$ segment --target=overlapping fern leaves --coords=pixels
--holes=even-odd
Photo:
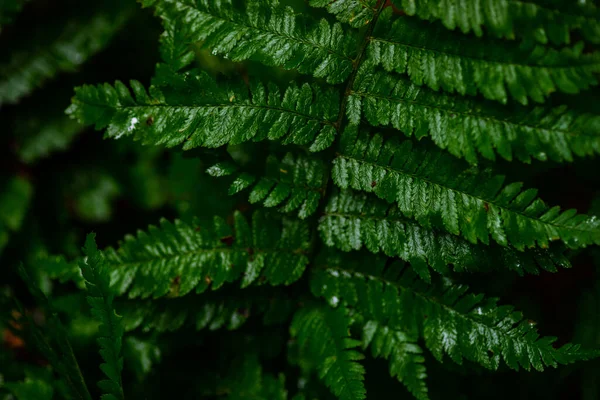
[[[599,36],[593,5],[568,11],[537,1],[396,1],[403,13],[430,20],[441,20],[446,27],[488,36],[482,39],[450,32],[437,22],[423,22],[393,11],[388,2],[370,0],[310,1],[310,6],[325,8],[342,23],[300,15],[277,1],[143,0],[145,6],[152,6],[166,28],[161,40],[161,63],[149,89],[132,80],[129,88],[122,83],[78,87],[68,114],[86,124],[105,129],[107,138],[131,137],[150,145],[229,148],[215,151],[223,159],[206,171],[214,177],[233,175],[230,195],[248,189],[250,203],[273,207],[289,215],[282,217],[255,211],[251,223],[237,210],[228,221],[217,217],[211,226],[161,221],[161,226],[127,237],[118,250],[106,250],[112,288],[141,307],[130,312],[128,329],[167,330],[195,320],[198,328],[238,328],[245,321],[227,302],[206,302],[199,312],[180,305],[208,288],[218,289],[241,279],[241,287],[253,284],[289,285],[300,279],[309,264],[313,296],[327,301],[298,303],[290,334],[298,340],[303,365],[312,368],[339,399],[365,399],[360,344],[350,327],[363,332],[363,345],[390,362],[390,371],[419,399],[428,399],[420,338],[440,362],[446,353],[457,364],[465,358],[497,370],[502,360],[511,368],[541,369],[597,356],[574,345],[553,348],[554,338],[540,338],[534,327],[510,307],[467,293],[467,288],[443,276],[462,271],[509,269],[519,273],[570,267],[565,251],[600,244],[600,220],[556,207],[550,208],[538,198],[536,189],[522,190],[522,183],[505,184],[503,176],[478,166],[482,159],[573,161],[576,158],[600,153],[600,117],[549,100],[553,93],[574,94],[598,84],[600,54],[587,48],[584,42],[560,49],[545,45],[570,43],[573,31],[596,43]],[[251,61],[305,75],[286,85],[250,79],[220,79],[194,68],[194,49],[201,47],[236,62]],[[251,142],[268,149],[265,174],[264,160],[232,161],[236,146]],[[372,134],[366,125],[392,127],[410,138],[399,140],[400,133]],[[316,248],[336,247],[344,252],[313,260]],[[414,141],[428,135],[439,148]],[[407,261],[410,267],[371,252]],[[320,232],[321,245],[312,243]]]

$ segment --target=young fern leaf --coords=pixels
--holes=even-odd
[[[513,270],[519,273],[538,273],[540,269],[556,272],[556,266],[568,268],[570,264],[563,254],[560,247],[553,247],[549,249],[528,249],[522,252],[510,247],[504,247],[496,245],[488,246],[471,243],[457,236],[421,226],[417,222],[402,215],[396,206],[390,206],[384,202],[364,194],[343,191],[332,194],[319,225],[322,240],[328,247],[335,247],[343,251],[359,250],[364,247],[374,253],[383,253],[391,257],[398,257],[409,262],[422,279],[429,282],[431,278],[428,266],[442,274],[447,274],[449,264],[456,272],[475,271],[496,266]]]
[[[329,89],[322,90],[318,86],[305,84],[300,87],[292,84],[282,93],[277,86],[270,84],[266,87],[260,83],[253,83],[250,88],[241,83],[229,85],[218,84],[205,73],[191,72],[180,74],[171,73],[169,67],[161,66],[158,71],[161,87],[151,86],[149,96],[139,82],[131,81],[135,99],[121,82],[117,81],[114,86],[107,85],[79,87],[68,112],[84,124],[95,124],[97,129],[108,127],[106,136],[116,138],[131,134],[145,144],[175,146],[184,143],[184,150],[200,146],[217,147],[227,144],[238,144],[246,141],[279,140],[284,144],[312,145],[310,151],[318,151],[330,146],[336,133],[333,123],[339,111],[339,100],[337,92]]]
[[[98,342],[100,346],[100,353],[104,361],[100,367],[109,380],[101,380],[98,384],[104,393],[102,400],[120,400],[124,399],[121,376],[123,365],[123,360],[121,355],[123,332],[121,321],[122,317],[116,314],[113,304],[114,295],[109,286],[110,280],[104,255],[98,249],[95,242],[95,234],[88,234],[83,250],[85,257],[80,263],[82,274],[84,278],[88,293],[87,300],[91,308],[91,314],[100,321]]]
[[[392,126],[408,136],[414,136],[419,139],[427,135],[440,147],[474,164],[478,162],[479,155],[491,160],[496,160],[496,154],[509,161],[516,158],[524,162],[530,162],[532,157],[539,160],[572,161],[574,156],[581,157],[600,153],[600,116],[571,110],[563,105],[555,107],[523,107],[516,105],[509,108],[491,101],[480,101],[416,86],[407,79],[394,74],[376,71],[366,63],[358,73],[348,100],[347,116],[353,124],[359,124],[363,116],[372,126]]]
[[[405,333],[400,330],[395,330],[381,324],[374,320],[370,320],[365,323],[362,328],[363,335],[362,344],[364,349],[370,346],[373,357],[381,357],[390,361],[390,375],[399,379],[418,400],[425,400],[429,399],[427,387],[425,381],[427,377],[422,349]]]
[[[212,227],[189,225],[181,221],[170,222],[162,220],[159,227],[150,226],[147,233],[139,231],[136,237],[128,236],[117,250],[109,249],[105,251],[107,263],[111,271],[111,284],[118,296],[127,293],[129,298],[181,297],[195,289],[196,293],[203,293],[210,285],[214,291],[227,282],[232,282],[243,276],[242,287],[248,286],[260,278],[273,285],[290,284],[300,278],[308,262],[306,254],[309,244],[308,227],[299,221],[271,219],[259,212],[254,213],[252,229],[240,212],[235,212],[233,229],[221,218],[215,217]]]
[[[131,7],[125,7],[121,6],[104,7],[89,17],[72,20],[65,24],[59,25],[60,31],[50,41],[46,39],[48,32],[39,32],[43,36],[34,38],[33,44],[27,44],[24,50],[12,53],[10,58],[6,64],[0,65],[0,105],[15,103],[36,89],[61,72],[72,72],[89,58],[107,46],[113,37],[129,18],[131,14]]]
[[[449,32],[442,27],[405,18],[392,19],[391,8],[381,14],[368,50],[370,62],[381,65],[388,71],[395,71],[402,74],[407,73],[414,84],[427,86],[433,89],[472,95],[481,93],[485,98],[507,103],[509,95],[524,106],[530,100],[541,103],[552,93],[557,91],[573,94],[598,84],[597,75],[600,71],[600,52],[582,54],[584,44],[560,50],[540,47],[529,48],[504,42],[470,39],[458,33]]]
[[[256,203],[261,202],[266,207],[280,206],[279,211],[287,213],[298,210],[298,215],[301,219],[305,219],[316,211],[324,192],[327,178],[325,166],[321,160],[300,154],[287,153],[280,162],[272,154],[267,158],[266,173],[256,183],[256,177],[246,172],[238,173],[229,190],[229,194],[235,194],[252,186],[249,196],[250,203]],[[213,176],[222,176],[234,174],[237,167],[220,163],[211,167],[206,171]]]
[[[473,243],[481,242],[489,244],[489,236],[503,247],[510,244],[519,250],[537,245],[546,248],[551,241],[560,240],[572,249],[600,243],[600,220],[593,216],[577,215],[575,210],[568,210],[561,213],[559,207],[550,208],[536,196],[538,190],[532,189],[521,191],[522,183],[504,184],[504,176],[492,175],[491,171],[468,168],[460,161],[437,149],[413,145],[411,141],[399,142],[393,139],[386,141],[380,135],[358,134],[356,127],[350,127],[342,134],[340,154],[334,161],[332,172],[333,181],[340,187],[372,192],[388,202],[397,204],[400,211],[407,217],[414,218],[425,227],[442,227],[452,234],[461,235]]]
[[[277,66],[326,79],[330,83],[339,83],[344,81],[352,70],[352,61],[356,47],[356,36],[351,32],[344,31],[339,23],[331,25],[324,19],[316,22],[295,13],[292,8],[281,6],[277,0],[232,1],[226,0],[217,2],[209,0],[146,0],[144,5],[155,5],[157,14],[166,19],[185,21],[189,33],[188,42],[202,42],[202,46],[211,50],[212,54],[220,54],[233,61],[254,60],[269,66]]]
[[[319,376],[335,395],[341,400],[360,400],[366,398],[363,381],[365,372],[363,366],[357,362],[365,357],[354,348],[359,346],[360,342],[349,337],[350,318],[346,314],[344,309],[340,308],[336,310],[321,306],[309,306],[298,311],[294,317],[290,329],[292,337],[297,337],[301,349],[306,350],[305,356],[313,360],[318,369]]]
[[[335,303],[352,307],[367,319],[373,319],[393,329],[402,330],[412,337],[422,336],[427,347],[440,362],[445,354],[460,365],[464,358],[478,363],[489,369],[497,370],[502,359],[511,368],[517,370],[521,367],[527,370],[531,368],[541,371],[547,366],[555,367],[559,364],[567,364],[600,356],[598,351],[581,350],[579,345],[566,344],[559,348],[552,347],[556,338],[539,336],[533,324],[524,319],[521,313],[515,311],[509,306],[499,306],[496,299],[486,299],[481,295],[467,294],[468,286],[455,284],[445,277],[431,286],[418,279],[411,269],[395,263],[386,268],[385,260],[375,263],[371,259],[366,263],[353,257],[331,257],[326,264],[314,269],[311,279],[311,288],[314,295]]]
[[[336,15],[337,19],[355,28],[363,27],[371,22],[376,12],[377,0],[310,0],[310,6],[318,8],[325,8],[326,6],[328,12]]]
[[[544,44],[549,42],[556,45],[570,44],[573,31],[579,33],[586,39],[594,43],[600,43],[600,14],[597,7],[588,2],[587,4],[570,2],[563,5],[556,1],[552,2],[536,0],[527,2],[516,0],[462,0],[449,2],[441,0],[393,0],[396,5],[409,15],[428,20],[440,20],[446,28],[453,30],[457,28],[464,33],[472,32],[480,38],[484,33],[501,38],[513,39],[517,37],[524,38],[529,38]]]

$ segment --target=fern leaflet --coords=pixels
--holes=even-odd
[[[437,27],[403,18],[392,19],[390,8],[382,13],[369,49],[370,60],[381,65],[388,71],[408,74],[414,83],[427,86],[435,90],[442,89],[446,91],[472,95],[481,93],[485,98],[507,103],[509,95],[520,103],[526,105],[530,99],[541,104],[552,92],[577,93],[599,83],[595,75],[600,71],[600,53],[582,54],[583,45],[557,50],[540,47],[530,48],[497,41],[472,40],[458,33],[449,32],[441,27]]]
[[[357,361],[363,358],[362,354],[353,349],[359,346],[360,342],[348,337],[348,331],[351,321],[342,308],[335,310],[323,307],[313,306],[299,310],[294,317],[290,329],[292,337],[297,337],[301,348],[307,349],[306,356],[311,358],[318,367],[320,377],[336,396],[341,400],[358,400],[366,398],[363,382],[365,370]]]
[[[147,233],[139,231],[137,237],[128,236],[117,250],[109,249],[104,252],[111,272],[111,284],[118,295],[127,293],[130,298],[162,297],[167,296],[176,297],[183,296],[194,289],[199,293],[203,292],[210,286],[215,290],[227,282],[232,282],[243,276],[242,285],[246,287],[260,278],[273,285],[289,284],[300,278],[307,264],[308,232],[306,226],[298,221],[285,220],[281,222],[270,218],[259,212],[254,214],[252,230],[241,213],[235,212],[234,217],[234,230],[221,218],[216,217],[212,226],[189,225],[181,221],[169,222],[163,219],[159,227],[150,226]]]
[[[109,380],[101,380],[98,385],[106,394],[101,397],[106,400],[113,400],[124,399],[121,376],[123,361],[121,354],[123,331],[121,324],[121,316],[117,315],[113,306],[114,295],[109,288],[109,275],[103,254],[98,250],[95,241],[95,234],[88,234],[84,249],[85,259],[80,264],[81,269],[88,292],[87,300],[91,308],[92,315],[100,321],[98,342],[100,346],[100,353],[104,361],[100,367]]]
[[[411,269],[396,263],[386,268],[385,261],[364,263],[345,257],[332,259],[320,269],[315,269],[310,283],[314,295],[341,304],[346,304],[355,308],[367,318],[372,318],[391,327],[402,330],[412,336],[423,336],[426,345],[436,358],[441,361],[444,354],[448,354],[452,360],[461,365],[463,357],[476,362],[487,368],[497,370],[501,359],[511,368],[518,370],[520,366],[528,370],[532,367],[541,371],[546,366],[555,367],[559,364],[566,364],[599,356],[597,352],[580,349],[578,345],[566,344],[556,349],[552,345],[556,338],[539,336],[534,327],[510,306],[499,306],[496,299],[485,299],[480,295],[467,294],[468,286],[458,285],[445,278],[431,286],[418,279]]]
[[[341,141],[341,153],[334,161],[332,176],[335,183],[342,188],[351,188],[373,193],[391,203],[395,202],[402,213],[408,217],[415,217],[423,227],[435,226],[442,227],[450,233],[461,235],[473,243],[480,241],[487,244],[490,236],[498,243],[504,246],[511,244],[519,250],[537,245],[547,248],[549,241],[560,240],[574,248],[600,243],[600,220],[593,216],[577,215],[574,209],[561,212],[558,207],[548,208],[542,200],[536,198],[537,190],[533,189],[521,191],[522,183],[504,184],[504,177],[491,175],[490,171],[465,168],[459,161],[440,151],[412,145],[411,141],[405,141],[400,144],[394,140],[384,141],[381,135],[358,134],[357,129],[350,127],[345,131]]]
[[[596,6],[591,4],[575,3],[562,3],[558,1],[545,1],[535,0],[531,1],[509,0],[462,0],[447,2],[440,0],[393,0],[409,15],[414,15],[427,20],[440,20],[446,28],[454,30],[458,28],[464,33],[472,32],[479,37],[485,32],[490,35],[510,39],[517,37],[531,38],[541,43],[566,44],[571,43],[571,36],[573,31],[580,33],[588,40],[595,43],[600,43],[600,33],[599,12]]]
[[[280,206],[279,210],[287,213],[298,210],[298,215],[301,219],[305,219],[316,211],[324,191],[324,184],[327,178],[324,163],[318,159],[303,155],[296,156],[292,153],[287,153],[280,162],[272,155],[267,158],[266,173],[255,183],[256,177],[246,172],[239,173],[229,188],[229,194],[235,194],[254,185],[249,195],[250,203],[262,202],[265,207],[271,207]],[[206,171],[213,176],[224,176],[233,174],[237,167],[230,164],[219,163],[211,167]]]

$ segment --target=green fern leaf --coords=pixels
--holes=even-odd
[[[373,126],[391,126],[410,136],[421,137],[428,136],[440,147],[459,157],[464,158],[471,163],[478,163],[478,153],[485,158],[495,160],[497,154],[510,162],[515,158],[528,163],[532,157],[540,160],[573,161],[573,155],[581,157],[600,153],[600,116],[570,110],[564,105],[556,107],[520,107],[516,105],[508,108],[491,101],[478,101],[460,96],[436,92],[415,85],[405,78],[391,74],[375,72],[367,65],[359,70],[352,92],[348,99],[347,117],[357,125],[363,116]]]
[[[550,1],[536,0],[527,2],[516,0],[462,0],[449,2],[441,0],[393,0],[403,11],[410,15],[414,15],[427,20],[440,20],[446,28],[453,30],[457,28],[464,33],[472,32],[479,37],[485,32],[491,36],[513,39],[517,37],[531,38],[541,43],[566,44],[570,43],[572,32],[575,31],[591,42],[600,43],[600,15],[596,6],[590,3]]]
[[[111,270],[111,283],[118,296],[127,293],[130,298],[156,298],[166,296],[176,297],[183,296],[194,289],[198,294],[210,287],[217,289],[227,282],[232,282],[243,276],[242,286],[247,286],[254,282],[262,275],[264,280],[273,285],[290,284],[300,278],[307,264],[308,232],[306,225],[297,221],[285,220],[281,223],[258,212],[254,214],[252,230],[241,213],[235,212],[234,217],[234,229],[216,216],[213,225],[208,227],[187,224],[180,221],[172,223],[162,219],[160,227],[149,226],[148,233],[139,231],[137,237],[127,236],[118,250],[110,249],[105,251],[107,262]]]
[[[108,127],[106,137],[120,138],[125,135],[132,135],[146,144],[173,146],[185,143],[183,149],[190,149],[198,146],[217,147],[227,144],[236,144],[251,140],[280,140],[285,144],[307,145],[326,137],[333,139],[335,132],[332,121],[337,117],[339,105],[338,94],[331,90],[322,90],[316,85],[289,86],[282,94],[276,86],[271,84],[266,87],[259,83],[253,84],[250,89],[240,84],[228,86],[219,85],[205,73],[171,74],[164,65],[161,69],[165,87],[150,87],[150,97],[137,81],[131,82],[136,99],[120,81],[114,85],[84,86],[76,89],[76,95],[68,112],[84,124],[95,124],[97,129]],[[321,151],[321,146],[313,149]]]
[[[391,376],[397,377],[418,400],[428,400],[428,391],[425,381],[427,376],[425,367],[423,364],[425,360],[422,354],[422,349],[416,344],[414,339],[410,338],[403,332],[399,330],[395,330],[381,324],[374,320],[370,320],[365,323],[363,327],[363,348],[370,346],[373,357],[381,357],[390,360],[390,372]]]
[[[328,12],[336,15],[337,19],[348,24],[355,28],[359,28],[368,24],[372,21],[377,9],[377,0],[310,0],[309,4],[313,7],[322,8],[326,7]]]
[[[236,358],[231,364],[229,376],[225,378],[224,383],[220,384],[220,392],[228,392],[227,400],[285,400],[288,398],[285,386],[285,378],[283,374],[279,374],[277,377],[264,373],[263,369],[257,354],[252,352]]]
[[[261,202],[266,207],[280,206],[279,210],[288,213],[298,210],[298,215],[301,219],[305,219],[316,211],[324,191],[324,185],[327,179],[325,167],[321,160],[303,155],[295,155],[291,153],[287,153],[280,162],[272,155],[267,158],[266,173],[254,184],[256,178],[246,172],[239,173],[230,187],[229,193],[234,194],[253,186],[249,196],[250,203],[256,203]],[[233,171],[223,164],[217,164],[206,170],[210,175],[215,176],[231,175]]]
[[[131,8],[122,6],[116,7],[105,7],[89,17],[70,21],[66,24],[62,20],[57,27],[61,29],[52,39],[48,40],[49,33],[41,30],[38,37],[34,37],[31,44],[25,44],[24,50],[12,53],[9,60],[4,64],[0,65],[0,104],[15,103],[60,73],[73,71],[85,62],[90,57],[104,48],[128,19],[131,14]]]
[[[428,265],[439,273],[447,274],[449,264],[457,272],[474,271],[493,266],[497,262],[502,268],[506,268],[522,273],[538,273],[539,269],[556,271],[556,265],[567,268],[571,266],[562,253],[560,247],[548,249],[529,249],[524,252],[518,251],[511,247],[476,245],[454,235],[423,227],[413,220],[403,216],[396,206],[390,206],[384,202],[366,195],[345,191],[332,194],[319,225],[322,240],[328,247],[334,247],[347,252],[365,247],[373,253],[383,253],[391,257],[398,257],[409,262],[415,271],[426,281],[431,281]]]
[[[335,159],[332,174],[334,182],[342,188],[351,188],[373,193],[391,203],[396,203],[399,209],[405,216],[414,218],[425,227],[435,226],[440,227],[455,235],[461,235],[473,243],[482,242],[488,245],[490,236],[498,243],[504,246],[511,244],[519,250],[537,245],[546,248],[550,241],[560,240],[572,248],[584,247],[593,244],[600,244],[600,222],[597,218],[576,214],[575,210],[560,212],[558,207],[548,208],[541,199],[536,198],[537,190],[533,189],[521,191],[522,183],[504,184],[504,177],[492,175],[491,171],[465,167],[460,161],[441,151],[413,145],[409,140],[399,143],[394,140],[385,141],[380,135],[359,134],[354,126],[345,131],[341,141],[340,155]]]
[[[233,61],[254,60],[270,66],[278,66],[288,69],[294,69],[302,73],[325,79],[330,83],[340,83],[348,77],[352,69],[352,61],[356,47],[356,37],[349,32],[345,32],[340,24],[330,25],[324,18],[317,23],[295,13],[292,8],[281,6],[277,0],[257,0],[244,2],[243,10],[235,7],[231,1],[189,0],[158,0],[146,1],[146,5],[155,5],[157,14],[166,19],[186,21],[189,34],[188,42],[202,42],[202,46]]]
[[[87,300],[91,308],[92,315],[100,321],[98,342],[100,346],[100,353],[104,361],[100,367],[108,379],[98,382],[99,386],[105,394],[101,396],[103,400],[111,400],[124,399],[121,376],[123,365],[123,360],[121,355],[123,330],[121,323],[121,316],[116,314],[113,304],[114,295],[109,287],[110,280],[104,256],[96,247],[95,234],[88,234],[84,249],[85,259],[80,264],[81,269],[88,292]]]
[[[520,103],[526,105],[530,99],[541,104],[552,92],[576,93],[598,84],[597,75],[600,71],[600,52],[582,55],[583,43],[575,47],[558,50],[540,47],[531,48],[503,42],[472,39],[423,22],[402,18],[391,19],[391,10],[384,11],[379,19],[368,50],[370,61],[381,65],[387,70],[409,75],[412,82],[438,90],[474,95],[480,92],[485,98],[506,103],[509,95]]]
[[[366,318],[372,318],[394,329],[399,329],[412,336],[423,336],[426,346],[440,362],[447,353],[452,360],[461,365],[463,358],[479,363],[488,369],[497,370],[501,359],[512,369],[518,370],[520,366],[528,370],[532,367],[541,371],[546,366],[555,367],[559,364],[567,364],[600,356],[599,352],[581,350],[578,345],[566,344],[557,349],[552,345],[556,339],[551,337],[540,337],[533,324],[523,318],[522,314],[513,310],[511,306],[499,306],[496,299],[484,299],[482,295],[467,294],[468,286],[458,285],[446,278],[431,286],[418,279],[411,269],[395,263],[386,268],[385,260],[365,263],[355,257],[330,259],[326,266],[314,270],[314,275],[310,278],[313,295],[327,299],[330,303],[345,304],[354,308]]]
[[[314,364],[318,367],[320,377],[336,396],[341,400],[360,400],[366,398],[363,381],[365,372],[363,366],[357,362],[364,357],[355,348],[359,346],[360,342],[350,338],[348,334],[350,324],[350,320],[343,309],[334,310],[323,307],[308,307],[300,310],[295,315],[290,328],[292,337],[297,337],[301,348],[307,349],[306,356],[314,360]]]

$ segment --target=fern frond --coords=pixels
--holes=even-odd
[[[241,294],[228,292],[220,295],[204,294],[200,297],[192,294],[177,298],[133,300],[125,300],[118,304],[118,309],[123,317],[123,324],[125,331],[141,330],[145,332],[153,331],[162,332],[171,332],[190,326],[199,331],[206,329],[212,331],[220,329],[235,330],[243,326],[248,319],[257,316],[262,316],[264,325],[269,325],[286,320],[290,315],[293,304],[292,299],[287,297],[285,293],[271,290],[267,291],[263,288],[247,288]]]
[[[479,155],[491,160],[496,160],[496,154],[509,161],[515,158],[529,163],[533,157],[539,160],[572,161],[574,156],[581,157],[600,153],[600,116],[571,110],[563,105],[555,107],[521,107],[517,105],[508,108],[491,101],[480,101],[416,86],[406,78],[382,72],[375,72],[367,65],[360,68],[348,101],[347,115],[352,123],[358,124],[363,116],[372,126],[391,126],[401,131],[406,135],[418,138],[429,136],[438,146],[471,163],[477,163]]]
[[[283,6],[276,0],[257,0],[245,2],[241,9],[237,8],[228,0],[218,2],[207,0],[145,0],[146,5],[156,5],[156,14],[166,19],[184,21],[188,26],[189,42],[202,42],[202,46],[233,61],[254,60],[269,66],[277,66],[322,78],[331,83],[340,83],[348,77],[352,69],[352,60],[357,47],[355,33],[345,31],[339,23],[331,25],[324,19],[316,22],[295,13],[292,8]]]
[[[297,312],[290,327],[291,337],[297,337],[300,347],[307,350],[306,357],[310,357],[317,366],[320,378],[340,400],[360,400],[366,398],[363,381],[365,372],[363,366],[358,361],[363,359],[363,355],[354,348],[359,346],[360,342],[349,337],[350,319],[342,308],[335,310],[320,306],[312,306],[301,309]]]
[[[355,28],[359,28],[368,24],[372,21],[376,11],[377,0],[310,0],[310,6],[318,8],[325,8],[326,6],[328,12],[333,14],[342,22],[346,23]]]
[[[97,129],[108,127],[106,135],[117,139],[125,135],[133,135],[145,144],[175,146],[185,142],[183,149],[190,149],[198,146],[217,147],[227,144],[236,144],[251,140],[280,140],[285,144],[313,145],[311,151],[320,151],[332,143],[336,133],[333,123],[339,110],[339,100],[337,92],[329,89],[323,90],[315,85],[304,84],[300,88],[292,84],[282,93],[273,83],[266,86],[256,82],[249,88],[242,84],[232,85],[219,85],[205,73],[170,74],[164,66],[162,77],[166,82],[163,88],[150,87],[150,96],[136,80],[131,82],[135,99],[123,83],[117,81],[115,85],[85,86],[76,89],[76,95],[68,112],[84,124],[95,124]]]
[[[457,28],[464,33],[472,32],[478,36],[482,36],[484,32],[495,37],[513,39],[517,37],[533,39],[540,43],[546,43],[550,42],[557,45],[570,43],[573,32],[579,33],[586,39],[594,43],[600,43],[600,14],[596,6],[589,3],[576,2],[562,3],[558,1],[483,0],[464,0],[449,2],[441,0],[394,0],[398,7],[411,16],[415,15],[425,20],[440,20],[446,28],[453,30]]]
[[[424,280],[431,281],[429,267],[442,274],[447,274],[449,264],[456,272],[474,271],[497,266],[515,271],[519,273],[538,273],[540,269],[556,272],[556,266],[568,268],[570,264],[563,254],[560,248],[553,247],[549,249],[528,249],[522,252],[510,247],[477,245],[457,236],[421,226],[415,221],[404,216],[396,206],[390,206],[384,202],[366,195],[349,191],[342,191],[332,194],[319,225],[322,240],[328,247],[335,247],[345,252],[365,248],[374,253],[383,253],[391,257],[398,257],[410,263],[413,268]]]
[[[0,254],[10,238],[11,233],[18,231],[21,227],[25,218],[33,193],[33,185],[27,180],[20,177],[13,177],[5,183],[0,191]]]
[[[271,155],[267,158],[265,175],[256,182],[256,177],[246,172],[238,173],[229,190],[229,194],[235,194],[253,186],[249,196],[250,203],[256,203],[261,202],[266,207],[280,206],[279,211],[287,213],[298,210],[298,215],[301,219],[305,219],[316,211],[325,189],[324,185],[327,179],[324,163],[319,159],[300,154],[287,153],[281,161]],[[224,176],[233,174],[237,168],[229,164],[220,163],[211,167],[206,171],[213,176]]]
[[[396,203],[400,211],[407,217],[414,218],[425,227],[435,226],[440,227],[455,235],[461,235],[473,243],[481,242],[489,244],[489,236],[503,246],[510,244],[519,250],[537,245],[546,248],[551,241],[560,240],[572,249],[600,243],[600,219],[579,214],[574,210],[568,210],[561,213],[559,207],[549,208],[541,199],[536,198],[537,190],[533,189],[521,191],[522,183],[504,184],[504,176],[493,175],[491,171],[468,168],[460,161],[436,148],[413,145],[411,141],[399,142],[393,139],[386,141],[380,135],[358,134],[356,127],[350,127],[343,134],[339,156],[334,161],[332,176],[335,183],[342,188],[351,188],[373,193],[391,203]]]
[[[21,51],[12,53],[7,63],[0,66],[0,104],[15,103],[36,89],[61,72],[71,72],[81,65],[90,57],[104,48],[128,19],[131,14],[131,7],[105,7],[89,17],[72,20],[65,24],[57,25],[61,29],[52,40],[47,40],[48,32],[40,32],[41,37],[34,38],[33,45],[29,44]]]
[[[418,85],[425,85],[433,89],[472,95],[481,93],[485,98],[507,103],[509,95],[521,104],[527,105],[530,99],[541,104],[552,92],[576,93],[598,84],[597,75],[600,71],[600,52],[582,54],[584,44],[560,50],[540,47],[530,48],[499,41],[476,40],[424,22],[403,18],[392,20],[389,8],[381,14],[368,50],[370,62],[381,65],[387,70],[409,75],[411,81]]]
[[[83,252],[85,256],[84,260],[80,262],[81,271],[84,278],[88,293],[87,300],[91,308],[92,315],[100,322],[98,342],[100,346],[100,353],[104,361],[100,367],[108,379],[100,381],[98,385],[104,393],[101,399],[110,400],[124,399],[121,376],[123,365],[123,361],[121,353],[122,348],[123,328],[121,324],[122,317],[116,314],[113,304],[114,295],[109,286],[110,280],[104,256],[97,248],[95,241],[95,234],[88,234]]]
[[[170,222],[162,220],[159,227],[150,226],[147,233],[139,231],[136,237],[128,236],[117,250],[109,249],[104,252],[111,272],[111,283],[118,296],[127,293],[130,298],[164,297],[182,297],[194,289],[199,293],[203,292],[210,286],[215,290],[227,282],[233,282],[243,275],[242,286],[250,285],[262,275],[264,280],[273,285],[290,284],[301,276],[308,262],[306,254],[308,247],[308,227],[299,221],[285,220],[281,222],[256,211],[253,217],[252,230],[240,212],[235,212],[234,217],[234,227],[227,225],[225,221],[216,216],[212,226],[189,225],[181,221]]]
[[[442,361],[445,354],[460,365],[464,358],[478,363],[489,369],[496,370],[502,359],[511,368],[517,370],[522,367],[528,371],[531,367],[541,371],[546,366],[555,367],[559,364],[565,364],[597,357],[599,352],[581,350],[579,345],[566,344],[559,348],[552,347],[556,338],[539,336],[533,324],[523,318],[522,314],[513,310],[511,306],[499,306],[496,299],[486,299],[481,295],[468,294],[468,286],[456,284],[445,278],[431,286],[422,281],[409,269],[397,262],[386,268],[385,262],[357,263],[354,257],[331,258],[322,268],[316,268],[311,279],[311,287],[314,295],[338,304],[351,306],[367,318],[376,320],[394,329],[400,329],[412,336],[418,335],[424,338],[426,346],[438,360]]]
[[[419,400],[425,400],[429,399],[427,387],[425,381],[427,375],[421,348],[416,344],[414,339],[408,337],[408,335],[400,330],[395,330],[381,324],[374,320],[370,320],[365,323],[362,328],[362,345],[364,350],[370,345],[373,357],[381,357],[390,361],[390,375],[396,378],[405,385],[412,394]]]

